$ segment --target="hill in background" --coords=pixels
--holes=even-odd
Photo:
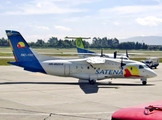
[[[135,42],[144,43],[148,45],[162,45],[162,36],[136,36],[138,37],[134,37],[123,39],[119,39],[120,42]]]

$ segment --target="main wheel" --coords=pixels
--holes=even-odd
[[[89,80],[90,85],[91,84],[95,84],[96,82],[96,80]]]
[[[142,81],[142,84],[145,85],[147,84],[147,81]]]

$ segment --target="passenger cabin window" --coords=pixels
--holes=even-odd
[[[139,65],[139,69],[143,69],[144,67],[141,65]]]

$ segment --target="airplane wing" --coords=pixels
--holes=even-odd
[[[114,59],[110,58],[98,57],[89,57],[87,58],[86,59],[87,64],[88,63],[95,68],[101,68],[105,69],[110,68],[108,69],[112,68],[111,69],[119,68],[121,65],[121,59]]]
[[[104,68],[105,66],[105,59],[104,59],[101,57],[88,57],[87,59],[86,57],[86,62],[90,64],[92,66],[90,67],[97,68]]]
[[[128,53],[128,55],[141,55],[145,53],[143,53]],[[117,55],[124,56],[126,56],[126,53],[117,53]]]
[[[96,56],[97,55],[101,55],[97,53],[82,53],[70,52],[64,52],[61,54],[67,54],[80,55],[92,55]]]
[[[105,59],[104,59],[101,57],[89,57],[86,59],[87,63],[94,64],[104,64],[105,63]]]

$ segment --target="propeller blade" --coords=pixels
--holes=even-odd
[[[101,57],[105,56],[103,54],[103,49],[101,49],[101,53],[100,57]]]
[[[116,59],[117,53],[117,51],[115,51],[114,54],[114,59]]]
[[[130,58],[129,57],[128,52],[126,48],[126,57]]]
[[[121,66],[122,70],[124,65],[125,66],[127,64],[123,63],[123,58],[121,58]]]

